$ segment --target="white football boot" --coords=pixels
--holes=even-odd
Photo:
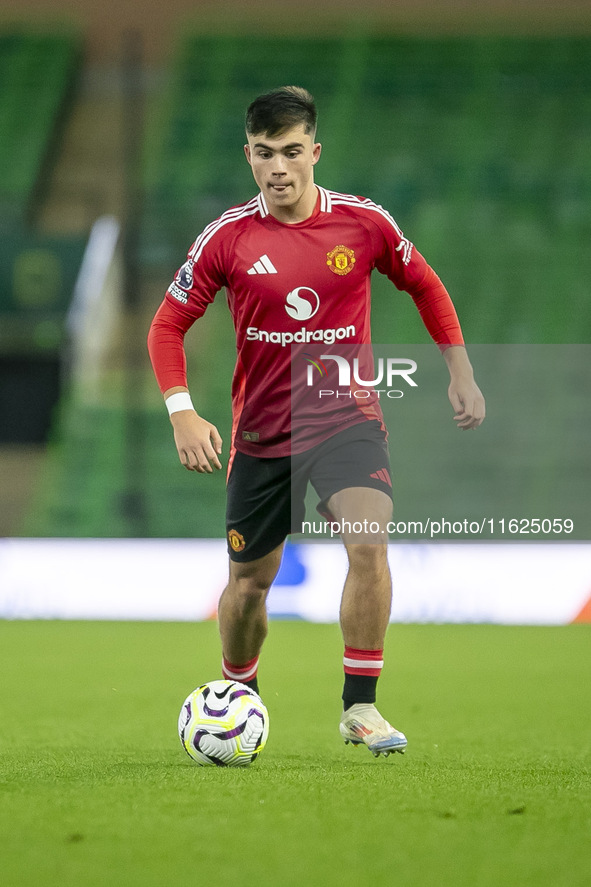
[[[355,704],[343,712],[339,727],[340,733],[346,744],[350,743],[356,746],[364,743],[376,758],[381,754],[387,757],[392,752],[404,753],[407,745],[407,740],[404,734],[392,727],[381,715],[373,704]]]

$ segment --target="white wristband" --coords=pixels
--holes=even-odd
[[[165,402],[169,415],[169,416],[176,412],[187,410],[195,410],[189,392],[178,392],[168,397]]]

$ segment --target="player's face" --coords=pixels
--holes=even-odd
[[[286,131],[278,137],[270,138],[264,134],[248,135],[248,143],[245,147],[245,152],[256,182],[265,197],[269,211],[280,220],[291,221],[299,221],[308,218],[313,212],[316,202],[316,189],[314,184],[313,169],[320,156],[321,145],[313,141],[312,135],[305,133],[305,125],[301,124]]]

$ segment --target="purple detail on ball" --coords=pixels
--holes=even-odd
[[[236,700],[242,697],[250,697],[254,694],[250,690],[246,688],[233,691],[228,697],[228,705],[221,709],[210,708],[206,701],[209,695],[209,687],[203,694],[204,701],[203,706],[203,710],[207,716],[221,718],[226,716],[229,709],[229,705]],[[222,694],[214,693],[213,695],[218,699],[223,698],[229,691],[232,687],[228,687]]]
[[[246,728],[247,722],[246,720],[230,731],[216,733],[215,736],[220,739],[227,740],[235,738],[243,733]]]
[[[210,717],[219,718],[226,716],[230,707],[227,706],[221,709],[213,709],[209,707],[205,702],[203,706],[204,713]]]
[[[212,735],[207,730],[197,731],[196,732],[193,738],[193,745],[198,752],[214,764],[221,767],[227,766],[225,762],[213,755],[209,754],[200,748],[201,741],[204,737]]]
[[[205,736],[209,735],[208,731],[204,730],[199,730],[201,731],[196,731],[193,737],[192,743],[196,750],[200,750],[200,745],[201,739]]]
[[[256,716],[260,718],[263,723],[264,721],[264,716],[262,712],[257,709],[253,708],[252,707],[249,711],[248,715],[249,717],[254,716]]]
[[[181,742],[184,746],[185,731],[188,725],[191,718],[191,706],[189,701],[184,706],[185,715],[185,719],[184,724],[180,727],[179,734]]]
[[[223,709],[218,709],[210,708],[207,703],[208,698],[212,692],[210,687],[206,687],[203,692],[203,709],[205,714],[211,717],[222,717],[226,715],[228,711],[228,707],[226,705]],[[226,694],[223,692],[222,697]],[[218,696],[215,693],[214,696]]]
[[[228,709],[227,707],[218,710],[209,708],[207,705],[205,705],[203,710],[206,715],[210,717],[217,718],[222,718],[228,715]]]

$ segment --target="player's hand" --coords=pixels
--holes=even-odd
[[[201,417],[193,410],[181,410],[172,414],[170,418],[174,431],[174,438],[181,463],[189,470],[201,473],[212,473],[214,468],[220,470],[222,466],[219,457],[222,451],[222,439],[216,427]]]
[[[485,402],[482,393],[473,378],[466,377],[452,378],[448,391],[450,402],[455,412],[454,419],[459,429],[465,430],[474,429],[481,425],[485,417]]]

